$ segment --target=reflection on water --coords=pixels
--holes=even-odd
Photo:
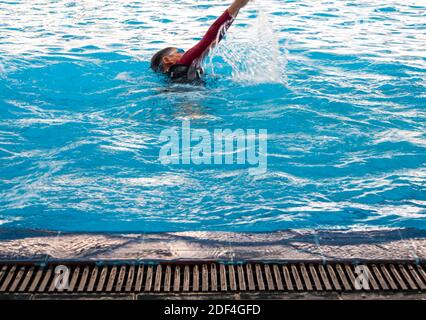
[[[134,1],[0,1],[0,225],[67,230],[169,231],[184,230],[266,231],[288,228],[363,228],[375,226],[425,228],[426,196],[425,136],[426,38],[424,19],[426,7],[422,0],[392,1],[298,1],[270,0],[258,1],[266,14],[259,18],[257,5],[251,4],[242,12],[213,56],[214,68],[207,60],[205,84],[200,86],[174,85],[149,70],[149,59],[154,51],[169,45],[188,48],[201,36],[215,17],[225,9],[227,3],[218,0]],[[164,166],[157,160],[160,147],[159,134],[165,128],[180,127],[183,120],[191,120],[191,127],[212,130],[216,128],[268,129],[268,171],[262,176],[250,176],[244,166]]]

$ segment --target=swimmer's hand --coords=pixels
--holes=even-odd
[[[245,6],[250,0],[235,0],[232,4],[228,9],[229,14],[233,16],[234,17],[238,14],[239,10]]]

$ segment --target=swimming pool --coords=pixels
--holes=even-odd
[[[214,57],[214,68],[207,62],[206,84],[202,86],[173,86],[149,70],[149,59],[156,50],[168,45],[188,48],[199,38],[216,16],[225,9],[226,1],[187,0],[163,1],[42,1],[0,1],[0,226],[5,227],[30,228],[71,231],[130,231],[143,232],[195,230],[206,231],[269,231],[293,228],[314,228],[318,229],[404,227],[426,228],[426,111],[426,4],[420,0],[392,1],[261,1],[267,20],[257,21],[257,5],[252,4],[242,12]],[[184,120],[190,121],[192,127],[212,131],[216,128],[266,129],[268,133],[268,164],[266,173],[250,176],[245,165],[164,165],[159,160],[159,152],[163,144],[159,137],[163,129],[179,128]],[[273,30],[281,55],[266,73],[263,67],[238,72],[229,64],[230,54],[226,48],[246,48],[243,54],[251,60],[261,48],[273,55],[274,48],[265,45],[272,39],[259,37],[249,44],[247,30],[258,31],[251,24]],[[279,70],[278,78],[270,72]]]

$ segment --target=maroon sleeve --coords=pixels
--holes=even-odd
[[[232,23],[234,19],[227,10],[213,23],[213,24],[209,29],[202,39],[193,47],[186,52],[178,62],[178,64],[191,65],[194,60],[202,57],[214,42],[217,38],[220,42],[223,36],[223,33],[229,28]],[[218,32],[222,32],[219,37],[218,39]]]

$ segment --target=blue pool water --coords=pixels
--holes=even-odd
[[[261,0],[267,20],[259,21],[256,4],[250,4],[240,15],[213,59],[214,67],[208,61],[205,86],[178,86],[169,84],[149,70],[149,58],[156,50],[169,45],[189,48],[224,9],[226,0],[72,1],[68,0],[0,1],[0,226],[5,227],[32,228],[75,231],[170,231],[193,230],[268,231],[291,228],[317,228],[426,227],[426,5],[423,0],[329,1]],[[253,177],[244,165],[162,165],[157,157],[162,144],[158,136],[163,129],[180,126],[183,120],[190,120],[193,128],[268,129],[268,171]],[[263,56],[261,49],[277,60],[259,61],[259,68],[250,69],[250,63]],[[248,59],[249,71],[242,67],[243,61],[232,59],[234,51]],[[259,36],[259,30],[267,30],[274,38]]]

